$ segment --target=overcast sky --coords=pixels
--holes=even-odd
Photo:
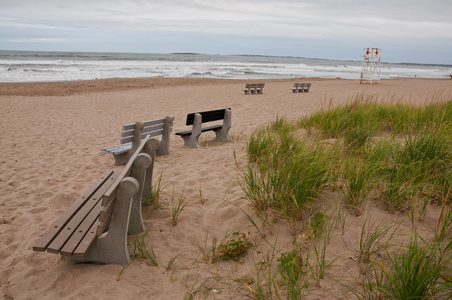
[[[382,60],[389,62],[406,62],[452,64],[452,0],[344,0],[258,0],[49,0],[0,0],[0,50],[86,51],[162,53],[189,52],[212,54],[242,54],[269,55],[351,60],[360,60],[364,47],[382,47]]]

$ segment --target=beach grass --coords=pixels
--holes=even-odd
[[[428,205],[433,202],[441,205],[441,215],[430,236],[422,237],[413,226],[409,243],[392,242],[399,234],[402,221],[373,222],[366,216],[361,232],[358,264],[364,275],[356,279],[362,289],[350,288],[359,299],[448,299],[452,292],[449,276],[444,271],[451,262],[452,252],[452,203],[451,199],[452,157],[452,100],[440,101],[436,94],[428,104],[419,107],[403,104],[391,97],[383,99],[363,94],[355,95],[345,106],[333,107],[332,102],[324,104],[319,112],[292,122],[279,118],[254,132],[247,141],[248,164],[242,171],[241,186],[250,205],[265,224],[269,216],[287,223],[295,236],[297,230],[309,236],[309,247],[303,251],[295,239],[292,250],[281,252],[278,260],[274,261],[276,246],[256,264],[255,286],[249,288],[254,299],[299,299],[312,282],[319,284],[334,263],[326,254],[333,230],[341,221],[338,214],[335,220],[328,220],[326,212],[320,210],[322,193],[326,191],[338,192],[340,205],[357,216],[363,214],[370,203],[386,207],[387,212],[395,216],[404,214],[413,221],[415,211],[419,216],[419,221],[424,222]]]

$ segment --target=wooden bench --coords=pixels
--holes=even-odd
[[[231,139],[228,134],[229,130],[231,126],[231,108],[230,108],[216,110],[192,113],[187,115],[186,124],[188,126],[193,125],[192,130],[185,131],[175,133],[184,139],[184,145],[193,147],[194,148],[200,148],[198,140],[202,132],[213,131],[216,133],[216,141],[230,141]],[[223,124],[216,125],[208,127],[202,127],[202,123],[209,122],[223,120]]]
[[[311,88],[311,83],[294,83],[292,90],[294,93],[298,93],[309,92],[310,86]]]
[[[120,145],[101,149],[103,151],[113,154],[116,165],[122,165],[128,162],[130,158],[140,144],[140,142],[145,136],[149,135],[152,137],[162,135],[159,148],[156,154],[163,155],[169,155],[170,151],[169,149],[170,141],[170,133],[172,129],[174,118],[168,116],[163,119],[160,119],[143,122],[138,122],[134,124],[127,124],[123,126],[123,130],[121,134]]]
[[[153,160],[159,145],[159,141],[147,135],[122,171],[107,171],[95,182],[59,217],[33,246],[33,251],[46,251],[62,255],[64,259],[82,262],[89,262],[108,263],[124,265],[130,262],[130,258],[127,246],[127,234],[143,233],[144,229],[141,212],[141,196],[152,191],[152,176]]]
[[[244,91],[245,95],[252,94],[261,94],[263,93],[263,89],[265,84],[263,83],[260,83],[256,84],[246,84]]]

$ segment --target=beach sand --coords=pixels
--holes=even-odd
[[[419,106],[432,100],[450,99],[452,92],[452,80],[414,79],[391,79],[372,84],[360,84],[358,80],[322,79],[246,80],[182,79],[120,79],[49,83],[0,83],[0,236],[1,292],[4,299],[183,299],[187,292],[192,292],[196,299],[249,299],[252,279],[257,277],[256,264],[267,256],[276,260],[284,250],[292,249],[293,233],[284,221],[261,229],[271,243],[277,241],[274,256],[244,212],[260,223],[244,196],[240,183],[241,173],[247,163],[245,148],[247,140],[254,130],[281,117],[292,120],[311,114],[332,101],[333,106],[343,104],[356,94],[378,95],[378,101],[394,100]],[[76,264],[62,260],[59,255],[32,251],[33,244],[79,195],[107,169],[118,169],[111,154],[100,152],[101,148],[118,144],[123,124],[162,118],[168,115],[175,117],[169,156],[157,156],[154,169],[154,183],[161,173],[164,187],[160,209],[144,208],[143,215],[148,233],[145,240],[149,249],[153,249],[159,265],[155,266],[145,261],[136,261],[122,272],[122,265]],[[344,234],[336,228],[328,249],[327,259],[335,265],[319,283],[309,286],[306,299],[349,299],[354,294],[334,279],[350,274],[359,279],[359,267],[354,259],[358,254],[361,229],[366,216],[383,219],[392,215],[376,206],[370,206],[362,216],[347,215]],[[213,132],[202,133],[200,149],[184,147],[183,140],[173,133],[187,129],[185,119],[188,113],[228,107],[232,109],[231,143],[216,143]],[[241,261],[208,262],[208,256],[214,239],[220,240],[231,232],[249,233],[254,246]],[[184,196],[188,203],[179,217],[177,226],[171,226],[171,215],[165,204]],[[242,90],[247,82],[265,82],[264,95],[244,95]],[[425,222],[419,225],[419,230],[428,232],[428,223],[434,224],[439,208],[431,204]],[[295,94],[290,90],[294,82],[312,82],[310,93]],[[333,211],[337,195],[326,193],[323,200]],[[356,288],[355,282],[346,282]]]

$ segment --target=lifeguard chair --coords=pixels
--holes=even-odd
[[[364,48],[364,52],[363,57],[361,74],[360,83],[362,83],[364,79],[371,84],[373,80],[374,76],[379,78],[377,79],[380,84],[381,76],[381,48]]]

